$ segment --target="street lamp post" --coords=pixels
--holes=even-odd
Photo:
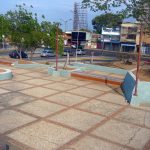
[[[64,30],[66,33],[67,29],[67,23],[73,19],[71,19],[65,20],[61,19],[64,23]]]
[[[78,59],[77,61],[78,57],[77,59],[77,53],[79,42],[79,29],[77,35],[77,40],[76,53],[76,59],[75,59],[77,63]]]

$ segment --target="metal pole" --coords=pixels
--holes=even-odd
[[[142,42],[143,28],[142,23],[141,25],[140,29],[141,27],[140,32],[140,37],[139,46],[138,55],[137,66],[136,77],[135,90],[134,95],[137,96],[138,94],[138,86],[139,76],[140,70],[141,56]]]
[[[57,27],[56,36],[56,72],[58,69],[58,29],[59,25],[57,25],[56,29]]]
[[[76,63],[77,61],[77,53],[79,41],[79,29],[78,32],[77,37],[77,41],[76,54]]]
[[[3,50],[5,47],[5,37],[6,36],[2,35],[2,40]]]

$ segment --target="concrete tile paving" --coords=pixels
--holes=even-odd
[[[63,112],[62,113],[49,118],[49,120],[55,121],[66,125],[80,130],[86,130],[88,129],[105,118],[101,117],[103,116],[100,116],[77,110],[73,109],[70,109],[70,110]]]
[[[123,145],[130,146],[136,149],[142,149],[146,143],[150,138],[150,131],[149,129],[141,128],[141,127],[130,124],[124,123],[119,121],[111,120],[105,124],[96,129],[92,133],[100,137],[101,137],[105,138],[111,141],[113,141],[119,143]]]
[[[85,137],[74,144],[69,146],[66,148],[64,149],[66,150],[70,149],[75,150],[127,150],[127,148],[124,148],[122,147],[108,142],[98,139],[88,136]]]
[[[98,113],[102,115],[108,116],[114,113],[120,109],[121,107],[122,106],[112,104],[105,102],[96,100],[92,100],[92,101],[82,104],[79,106],[78,107],[78,108],[89,111],[90,112]]]
[[[119,119],[123,121],[127,121],[128,122],[137,124],[142,126],[149,127],[150,129],[150,112],[146,112],[142,110],[132,109],[133,108],[129,108],[127,109],[123,112],[117,115],[115,118]]]
[[[39,100],[37,101],[31,102],[27,104],[25,104],[21,106],[17,107],[18,109],[24,111],[28,113],[30,113],[37,116],[44,117],[49,115],[62,109],[64,108],[66,108],[60,105],[55,104],[44,101]]]
[[[79,133],[68,129],[51,123],[43,122],[45,121],[41,121],[36,123],[35,123],[31,125],[25,127],[14,132],[9,134],[8,137],[10,137],[20,142],[38,150],[53,150],[64,144],[78,135],[79,135]]]
[[[85,86],[88,88],[90,88],[103,91],[111,91],[113,89],[105,84],[100,84],[96,83],[98,84],[92,84]]]
[[[36,119],[30,116],[25,115],[19,112],[11,110],[5,110],[1,112],[0,113],[0,133],[3,133],[10,130],[26,124],[35,120]]]
[[[11,92],[4,94],[0,96],[0,106],[6,107],[18,105],[23,103],[30,102],[35,99],[34,97],[30,96],[28,96],[24,94],[17,92]]]
[[[91,89],[84,87],[79,87],[79,88],[71,90],[68,92],[82,96],[88,97],[91,98],[97,96],[101,94],[103,94],[103,92],[98,90]]]
[[[109,93],[105,94],[96,98],[99,100],[102,100],[116,104],[125,105],[126,105],[125,98],[123,96],[116,93]]]
[[[53,82],[53,81],[44,80],[39,78],[35,79],[31,79],[23,82],[30,84],[36,85],[40,85],[49,84]]]
[[[29,77],[22,75],[15,75],[12,80],[19,81],[21,81],[31,79],[31,77]]]
[[[25,89],[30,88],[33,86],[28,84],[18,82],[14,82],[10,84],[2,84],[1,87],[2,88],[12,91],[16,91]]]
[[[4,94],[10,92],[10,91],[3,89],[0,88],[0,94]]]
[[[76,79],[69,79],[71,80],[66,80],[62,82],[67,83],[69,84],[81,86],[82,85],[90,84],[91,82],[86,80]]]
[[[58,83],[49,84],[44,86],[44,87],[56,90],[63,91],[75,88],[77,87],[74,85],[72,85],[61,83],[58,82]]]
[[[80,96],[64,92],[61,93],[57,94],[56,94],[52,96],[45,98],[46,99],[50,101],[52,101],[63,105],[70,106],[80,103],[88,99],[85,97]]]
[[[25,94],[28,95],[33,96],[39,98],[41,98],[46,96],[51,95],[58,92],[59,91],[54,90],[46,89],[48,88],[39,87],[35,87],[33,88],[32,88],[20,91],[20,92]]]
[[[99,82],[95,82],[73,78],[53,77],[47,74],[47,69],[42,68],[32,69],[24,69],[14,68],[10,66],[9,68],[13,70],[14,76],[13,80],[4,81],[0,81],[1,86],[0,89],[0,142],[5,147],[5,143],[9,143],[10,150],[37,149],[38,150],[66,150],[70,149],[79,150],[129,150],[141,149],[150,150],[150,109],[146,107],[130,107],[126,102],[120,91],[119,86],[107,85]]]

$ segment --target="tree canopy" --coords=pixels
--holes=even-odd
[[[12,11],[13,10],[8,11],[5,15],[0,15],[0,20],[2,28],[0,31],[0,35],[2,38],[2,35],[9,36],[11,42],[15,44],[18,48],[18,49],[22,49],[30,50],[32,54],[38,46],[39,48],[42,44],[48,47],[50,47],[54,49],[55,51],[56,41],[56,35],[57,23],[52,23],[48,21],[46,21],[44,15],[42,15],[42,18],[45,20],[40,23],[39,23],[37,14],[32,12],[31,9],[33,9],[33,6],[29,6],[31,7],[30,10],[26,8],[26,4],[22,4],[24,5],[16,5],[16,9]],[[62,54],[63,48],[63,43],[61,35],[59,38],[59,49]],[[62,30],[60,28],[59,30],[59,34],[62,34]]]
[[[109,28],[118,27],[120,22],[122,22],[122,16],[116,14],[108,13],[107,14],[103,14],[99,16],[96,16],[92,21],[93,28],[97,33],[101,33],[102,27],[107,27]]]
[[[88,7],[92,10],[95,11],[102,10],[100,11],[110,12],[112,8],[118,8],[116,12],[117,13],[125,17],[131,17],[131,16],[144,23],[148,26],[150,26],[150,0],[83,0],[82,3],[83,3],[83,7]]]

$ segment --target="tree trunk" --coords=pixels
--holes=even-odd
[[[35,49],[37,48],[32,48],[31,51],[30,59],[31,61],[35,52]]]

